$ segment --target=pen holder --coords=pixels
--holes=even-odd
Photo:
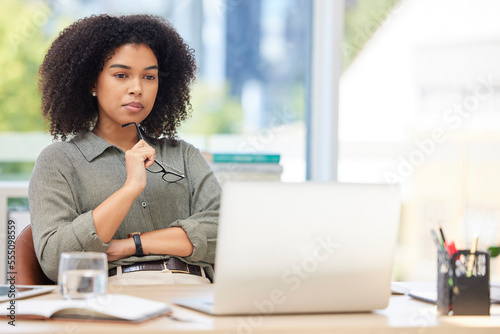
[[[490,290],[489,286],[490,266],[489,254],[485,252],[476,252],[472,255],[469,250],[455,252],[451,258],[447,251],[440,250],[438,253],[437,308],[440,315],[490,315]]]

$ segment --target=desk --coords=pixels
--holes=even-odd
[[[171,306],[176,317],[163,317],[140,324],[111,324],[64,321],[40,321],[16,320],[16,327],[9,326],[4,318],[0,324],[0,333],[100,333],[104,334],[171,333],[236,333],[240,334],[267,333],[313,333],[318,334],[335,332],[342,333],[396,333],[400,334],[411,333],[437,333],[442,334],[451,333],[455,334],[468,333],[500,333],[500,305],[494,304],[491,308],[491,316],[478,317],[474,316],[453,317],[449,316],[437,316],[435,306],[414,300],[406,296],[391,296],[388,308],[370,313],[343,314],[278,315],[264,316],[211,316],[174,305]],[[159,301],[168,301],[174,298],[187,298],[209,296],[212,292],[213,286],[209,285],[173,285],[171,286],[140,286],[110,287],[109,292],[132,295]],[[59,298],[58,291],[34,298],[52,299]]]

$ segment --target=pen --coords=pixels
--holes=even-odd
[[[442,238],[442,243],[444,247],[446,240],[446,239],[444,235],[444,233],[441,226],[439,226],[439,230]]]
[[[471,245],[470,254],[468,260],[467,267],[467,271],[466,275],[467,277],[471,277],[472,276],[475,260],[475,253],[477,250],[478,238],[476,235],[473,240]]]
[[[451,258],[457,251],[454,242],[445,241],[444,244],[444,245],[450,256]]]

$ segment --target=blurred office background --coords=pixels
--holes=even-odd
[[[0,202],[13,184],[26,184],[38,153],[52,141],[40,116],[36,72],[50,43],[61,30],[79,18],[104,13],[112,15],[142,13],[161,15],[169,20],[195,51],[199,72],[192,92],[193,116],[180,128],[180,136],[206,152],[277,153],[281,158],[281,181],[336,180],[343,182],[396,182],[402,186],[404,198],[394,276],[395,280],[434,280],[436,275],[435,248],[428,230],[441,225],[449,239],[455,239],[458,248],[467,248],[475,233],[479,234],[480,250],[500,243],[500,201],[497,190],[500,185],[500,22],[497,18],[500,2],[494,0],[144,0],[0,0],[0,196]],[[20,225],[29,223],[25,197],[8,196],[8,216]],[[492,259],[493,278],[500,279],[500,260]]]

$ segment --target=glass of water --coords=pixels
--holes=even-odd
[[[105,253],[91,252],[70,252],[61,254],[58,275],[58,283],[61,294],[64,299],[85,299],[95,297],[107,293],[107,285],[108,269],[107,256]]]

